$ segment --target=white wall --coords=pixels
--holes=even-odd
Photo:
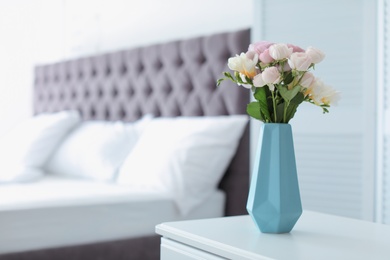
[[[252,0],[239,1],[235,0],[166,0],[162,1],[156,0],[69,0],[65,0],[66,26],[65,25],[66,42],[70,56],[88,53],[97,53],[102,51],[119,49],[184,38],[228,30],[250,27],[252,23]],[[244,8],[235,8],[239,5]]]
[[[33,76],[32,72],[34,64],[52,62],[64,59],[156,43],[225,31],[229,31],[252,26],[253,8],[253,0],[247,0],[138,0],[0,0],[0,87],[1,91],[0,100],[0,135],[7,131],[16,123],[32,115],[31,106],[31,97]]]

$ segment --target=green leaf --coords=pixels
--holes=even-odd
[[[331,107],[330,106],[325,104],[322,104],[321,106],[323,110],[323,114],[328,113],[329,113],[329,110],[327,108]]]
[[[284,84],[286,85],[290,84],[293,80],[294,78],[292,73],[291,71],[287,73],[284,78]]]
[[[247,111],[248,115],[249,115],[254,118],[259,120],[264,121],[264,119],[260,111],[260,106],[259,102],[254,101],[254,102],[249,103],[247,106]]]
[[[232,80],[230,81],[236,82],[235,78],[228,72],[224,72],[224,74],[226,78]]]
[[[283,116],[284,112],[285,102],[278,104],[276,107],[277,121],[274,123],[281,123],[283,120]]]
[[[256,87],[253,95],[255,99],[259,101],[262,100],[266,100],[267,98],[266,88],[264,87],[257,87],[257,89]]]
[[[239,84],[244,84],[244,83],[241,77],[240,76],[239,72],[237,71],[236,70],[234,74],[236,82],[241,83]]]
[[[223,75],[224,73],[225,78],[218,79],[217,82],[217,86],[220,86],[221,82],[228,79],[229,80],[233,81],[233,82],[237,83],[236,79],[228,72],[224,72]]]
[[[300,91],[291,101],[287,109],[286,114],[286,122],[284,123],[288,123],[294,116],[296,112],[298,107],[304,100],[305,99],[303,94]]]
[[[261,112],[263,115],[265,120],[272,121],[271,118],[268,104],[267,95],[267,91],[265,87],[255,88],[254,98],[258,101],[260,108]]]
[[[223,72],[224,76],[225,76],[229,78],[233,78],[230,72],[224,72],[224,74]]]
[[[225,80],[227,78],[221,78],[217,80],[217,86],[220,86],[221,82]]]
[[[285,86],[277,85],[276,86],[280,94],[285,101],[291,101],[299,92],[301,88],[301,86],[300,85],[296,85],[295,87],[290,90]]]

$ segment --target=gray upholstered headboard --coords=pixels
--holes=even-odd
[[[53,112],[68,109],[78,109],[85,120],[116,120],[133,121],[145,114],[151,113],[157,116],[169,117],[174,116],[206,116],[240,114],[244,114],[246,105],[249,101],[249,94],[245,89],[227,81],[220,87],[216,88],[216,80],[222,76],[222,71],[227,71],[227,59],[232,56],[245,50],[249,44],[250,31],[247,29],[234,32],[224,33],[143,47],[60,62],[53,64],[43,65],[35,67],[34,100],[34,113]],[[248,126],[235,156],[219,187],[227,193],[226,215],[246,214],[245,206],[249,183],[249,130]]]

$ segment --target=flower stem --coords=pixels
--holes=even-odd
[[[274,116],[274,123],[278,122],[277,121],[276,106],[276,102],[275,98],[274,93],[272,90],[271,92],[273,104],[273,108],[274,112],[273,110]]]
[[[287,100],[284,108],[283,121],[285,123],[287,123],[286,118],[287,110],[290,103],[290,102],[291,101]]]

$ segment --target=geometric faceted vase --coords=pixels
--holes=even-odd
[[[247,202],[247,211],[261,232],[266,233],[286,233],[290,232],[298,220],[302,213],[302,209],[296,167],[292,130],[289,124],[267,123],[262,125],[252,174],[251,178],[250,189]]]

